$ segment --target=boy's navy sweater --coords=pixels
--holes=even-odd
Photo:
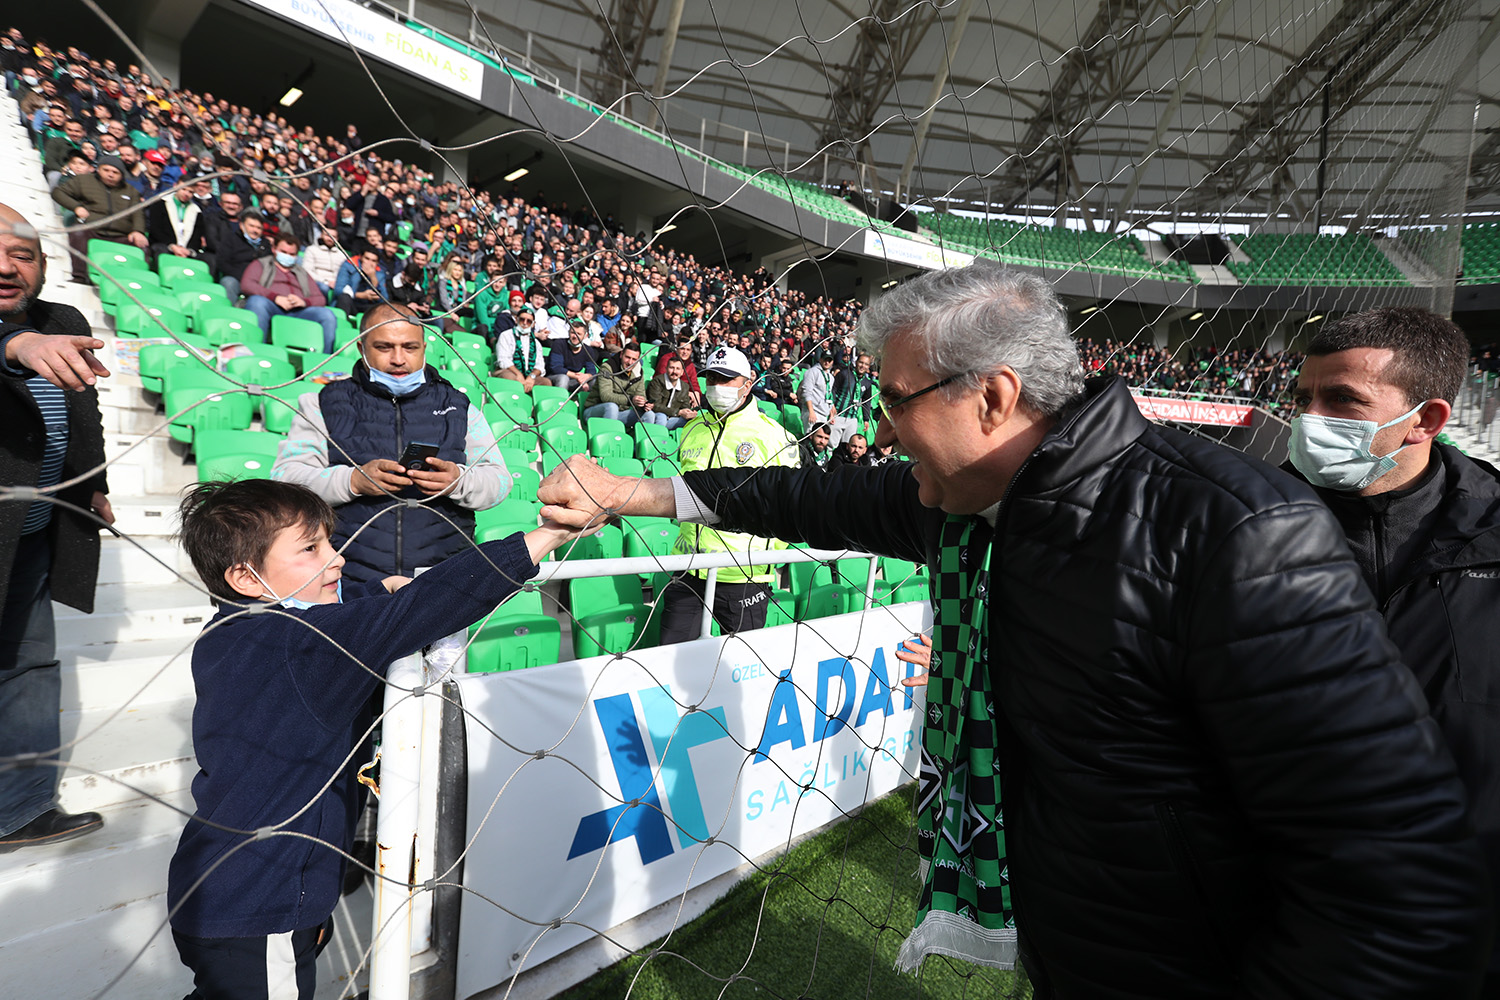
[[[537,573],[522,535],[518,533],[446,560],[392,595],[377,583],[363,585],[343,603],[247,614],[237,604],[223,607],[196,641],[191,664],[198,698],[193,717],[193,743],[200,770],[192,785],[197,814],[185,828],[169,869],[168,894],[172,928],[188,936],[213,938],[261,936],[316,927],[329,917],[338,901],[346,859],[336,850],[350,850],[360,800],[354,752],[373,719],[366,708],[391,662],[478,621]],[[243,832],[273,827],[276,833],[264,838],[221,830],[220,826]]]

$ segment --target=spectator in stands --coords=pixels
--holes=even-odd
[[[865,456],[868,452],[868,445],[866,437],[862,434],[856,433],[836,449],[834,449],[827,462],[827,468],[831,471],[841,465],[863,465]]]
[[[136,176],[134,185],[140,193],[143,200],[148,200],[158,195],[172,190],[179,176],[167,176],[166,169],[169,160],[164,152],[153,149],[140,155],[141,171]]]
[[[620,420],[628,429],[634,425],[645,411],[647,401],[638,344],[631,340],[617,354],[606,358],[600,365],[585,398],[583,418],[603,417]]]
[[[333,537],[346,559],[345,576],[362,583],[393,574],[408,576],[472,547],[475,511],[490,508],[505,498],[511,480],[496,455],[493,435],[479,408],[425,363],[425,331],[410,308],[382,303],[366,313],[361,324],[360,357],[350,379],[333,382],[300,398],[297,415],[273,467],[272,478],[305,485],[335,507],[338,521]],[[406,469],[397,461],[413,441],[439,446],[437,455],[420,468]],[[408,506],[407,499],[422,500],[421,505]],[[392,419],[393,406],[401,418]]]
[[[52,491],[33,502],[0,502],[0,759],[11,763],[0,770],[0,853],[61,842],[100,829],[103,821],[97,812],[69,814],[56,807],[55,797],[60,769],[49,764],[25,767],[13,763],[22,755],[41,754],[52,761],[62,743],[59,726],[61,690],[52,601],[92,612],[99,557],[98,529],[115,521],[107,495],[103,430],[94,383],[110,373],[91,354],[106,345],[92,336],[86,318],[74,307],[39,300],[47,265],[36,231],[20,213],[0,204],[0,421],[7,430],[0,438],[0,484]]]
[[[831,439],[834,447],[841,447],[860,427],[854,415],[857,411],[859,388],[858,380],[852,366],[836,360],[829,391]]]
[[[263,235],[263,223],[258,213],[243,213],[237,227],[229,231],[214,251],[221,284],[224,288],[231,303],[237,303],[242,293],[241,283],[244,273],[250,264],[264,256],[270,245]]]
[[[723,348],[706,358],[703,374],[708,383],[705,409],[687,423],[680,435],[678,463],[683,471],[717,468],[795,467],[798,463],[796,444],[782,426],[761,412],[753,398],[748,362],[738,350]],[[775,566],[719,568],[712,611],[723,635],[765,627],[771,587],[775,584]],[[705,601],[707,571],[676,572],[662,593],[661,644],[667,645],[699,638]],[[700,524],[683,524],[675,550],[680,553],[742,553],[785,547],[767,538],[722,531]]]
[[[834,414],[831,397],[834,356],[830,350],[822,350],[818,356],[818,363],[808,368],[804,374],[797,391],[803,410],[804,425],[809,428],[819,424],[829,424],[833,444],[837,445],[836,428],[829,422]]]
[[[240,226],[242,211],[242,200],[238,194],[230,192],[211,200],[204,206],[207,219],[209,244],[217,254]]]
[[[76,223],[67,233],[72,255],[73,281],[90,284],[87,268],[87,245],[92,239],[131,244],[144,250],[148,245],[145,229],[145,221],[138,193],[124,181],[123,165],[117,157],[107,156],[98,160],[93,174],[76,175],[60,182],[52,191],[53,200],[73,213]],[[90,225],[89,220],[96,217],[102,221]]]
[[[403,268],[392,276],[389,283],[391,302],[406,305],[426,322],[431,312],[430,284],[431,280],[427,267],[429,261],[426,247],[422,244],[414,244],[411,254]]]
[[[151,253],[156,256],[166,254],[203,261],[210,271],[214,265],[214,258],[207,239],[207,224],[202,211],[194,201],[191,188],[184,186],[176,189],[170,196],[150,204],[146,210],[147,230]]]
[[[1303,484],[1238,452],[1146,422],[1121,379],[1084,380],[1062,307],[1043,278],[976,263],[912,278],[866,308],[860,322],[866,348],[883,353],[881,437],[915,458],[871,472],[720,468],[662,481],[621,478],[575,456],[542,483],[543,515],[576,526],[610,515],[657,516],[927,563],[938,596],[924,733],[919,848],[926,882],[915,930],[896,960],[913,969],[933,950],[994,963],[1021,959],[1039,997],[1274,996],[1306,991],[1360,998],[1476,996],[1490,941],[1490,895],[1455,767],[1410,670],[1398,660],[1336,522]],[[964,837],[944,836],[949,801],[971,810]],[[1008,928],[1010,905],[1024,914],[1019,940]],[[1419,937],[1390,933],[1394,925],[1422,927]]]
[[[338,298],[334,289],[340,270],[349,260],[336,243],[333,231],[329,227],[319,226],[318,240],[303,251],[301,264],[329,298]]]
[[[1338,520],[1402,661],[1413,670],[1455,759],[1473,805],[1473,819],[1486,854],[1491,885],[1500,888],[1500,736],[1491,701],[1500,680],[1500,471],[1438,441],[1467,373],[1468,340],[1453,322],[1418,308],[1385,308],[1350,316],[1323,326],[1311,341],[1293,394],[1299,414],[1292,422],[1291,467],[1313,485]],[[1500,996],[1500,950],[1491,950],[1484,996]]]
[[[536,335],[532,310],[527,306],[522,306],[516,316],[516,325],[499,336],[496,343],[496,367],[492,376],[517,381],[520,385],[521,391],[529,393],[535,385],[551,385],[545,373],[542,345]]]
[[[800,466],[804,468],[814,468],[826,470],[834,451],[830,444],[831,436],[831,429],[827,423],[818,423],[812,425],[799,441],[800,457]]]
[[[580,317],[571,324],[566,344],[553,348],[547,358],[546,371],[551,384],[571,391],[576,388],[586,391],[598,370],[595,350],[586,343],[584,320]]]
[[[767,374],[757,381],[756,394],[762,398],[780,405],[798,405],[798,400],[793,390],[792,358],[780,356]]]
[[[513,292],[507,287],[498,262],[492,257],[487,264],[487,281],[477,292],[474,302],[475,332],[485,337],[487,342],[493,346],[500,331],[514,325],[513,318],[508,315],[508,304],[513,298],[518,301],[525,297],[517,290]]]
[[[367,249],[360,254],[358,261],[346,261],[341,265],[333,286],[337,306],[350,316],[361,315],[387,299],[386,275],[381,267],[378,252]]]
[[[376,224],[382,234],[395,223],[395,213],[389,198],[379,191],[378,181],[372,173],[363,183],[358,193],[352,194],[345,200],[344,205],[362,225]]]
[[[693,351],[692,338],[689,336],[678,340],[674,353],[664,350],[658,352],[653,374],[659,375],[665,371],[669,359],[675,356],[682,364],[682,378],[692,391],[696,392],[698,381],[698,372],[693,360]]]
[[[668,354],[665,365],[647,387],[648,410],[640,418],[646,422],[659,424],[671,431],[684,426],[698,413],[698,393],[692,389],[683,374],[684,366],[682,358],[675,354]]]
[[[68,120],[64,126],[62,135],[53,137],[47,140],[44,150],[44,169],[49,186],[55,187],[63,171],[68,154],[74,151],[81,151],[85,134],[84,126],[76,120]]]
[[[439,275],[436,285],[438,310],[442,315],[443,332],[451,333],[462,329],[461,318],[472,316],[472,311],[469,306],[464,265],[456,254],[449,254],[439,269]]]
[[[326,305],[327,299],[311,277],[297,262],[300,246],[294,236],[282,233],[272,244],[273,254],[253,261],[245,267],[240,284],[246,298],[245,307],[255,314],[263,334],[269,335],[272,317],[283,315],[317,322],[323,329],[325,353],[332,353],[336,342],[337,318]]]

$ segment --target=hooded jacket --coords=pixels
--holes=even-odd
[[[1016,472],[998,508],[987,601],[1009,880],[1023,957],[1039,998],[1134,1000],[1145,998],[1455,998],[1475,996],[1490,939],[1489,891],[1453,761],[1412,675],[1400,662],[1334,518],[1307,486],[1251,457],[1145,421],[1120,379],[1095,379]],[[855,548],[937,566],[943,512],[922,507],[909,464],[890,463],[872,470],[707,470],[683,477],[686,487],[728,527],[832,549]]]

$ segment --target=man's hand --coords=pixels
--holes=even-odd
[[[148,241],[146,236],[143,232],[136,231],[128,234],[127,241],[133,245],[143,250],[148,247]]]
[[[351,479],[351,489],[356,495],[379,496],[395,493],[412,484],[412,480],[406,477],[405,471],[397,461],[384,459],[373,459],[354,470]]]
[[[284,297],[289,300],[291,305],[282,308],[291,309],[300,309],[304,308],[308,305],[307,301],[299,296],[293,294]]]
[[[90,509],[107,525],[113,525],[116,519],[107,496],[103,492],[95,491],[92,495],[90,502]]]
[[[354,298],[361,300],[372,300],[379,297],[379,292],[374,289],[368,289],[354,293]]]
[[[774,400],[778,398],[778,394],[773,390],[766,389],[764,390],[766,397],[770,400]]]
[[[167,250],[174,255],[181,257],[189,257],[191,254],[187,247],[177,244],[170,244]]]
[[[562,526],[578,529],[593,525],[602,519],[607,509],[611,515],[658,516],[675,516],[675,500],[670,479],[640,479],[616,476],[608,472],[586,455],[576,455],[570,457],[545,478],[538,490],[538,500],[544,503],[541,516]]]
[[[91,352],[105,347],[102,341],[90,337],[51,336],[29,331],[15,335],[7,344],[5,354],[7,363],[33,370],[40,376],[60,388],[80,391],[95,383],[97,377],[107,377],[110,373]]]
[[[273,300],[277,307],[283,310],[290,310],[296,307],[290,304],[293,300],[293,297],[289,295],[277,295]]]
[[[535,383],[535,376],[531,375],[526,375],[521,381],[524,392],[531,392]]]
[[[76,219],[81,222],[86,220],[91,216],[86,207],[80,206],[74,209],[74,214]]]
[[[903,686],[909,687],[925,686],[928,681],[928,669],[931,657],[932,643],[930,636],[923,634],[919,634],[913,638],[905,641],[897,647],[895,654],[897,659],[918,666],[922,673],[901,680]]]
[[[631,397],[631,401],[634,406],[638,408],[642,408],[646,406],[647,402],[646,397],[639,395],[635,395]]]
[[[411,470],[407,473],[414,484],[427,496],[440,496],[450,491],[458,480],[462,470],[458,464],[433,457],[426,460],[432,470]]]

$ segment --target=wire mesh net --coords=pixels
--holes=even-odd
[[[3,507],[103,520],[71,497],[104,472],[125,519],[106,553],[121,566],[98,634],[63,611],[61,653],[76,675],[107,646],[149,645],[121,691],[78,712],[55,760],[38,747],[5,763],[62,772],[63,803],[101,801],[113,829],[151,812],[142,885],[106,905],[140,900],[67,994],[123,998],[186,985],[171,946],[162,846],[195,816],[184,676],[212,588],[149,526],[186,482],[265,477],[301,482],[369,517],[337,527],[338,547],[366,553],[422,516],[504,578],[495,542],[539,527],[538,484],[576,454],[652,489],[679,471],[681,423],[708,407],[706,384],[646,408],[645,383],[684,336],[683,361],[700,366],[727,337],[753,361],[754,403],[775,432],[765,465],[825,462],[830,445],[802,395],[827,350],[850,375],[832,387],[839,463],[897,462],[879,435],[879,366],[856,370],[859,302],[925,268],[986,259],[1043,273],[1062,296],[1087,373],[1124,375],[1150,415],[1277,461],[1302,343],[1320,320],[1380,303],[1451,309],[1457,287],[1490,274],[1487,226],[1464,224],[1467,191],[1492,150],[1473,151],[1494,17],[1477,2],[1330,4],[1153,1],[1062,6],[874,3],[859,13],[800,0],[732,12],[712,4],[529,5],[517,12],[471,3],[252,2],[233,10],[345,70],[362,115],[344,134],[297,125],[300,110],[163,76],[122,31],[90,64],[57,31],[45,46],[18,11],[5,142],[27,171],[4,182],[14,240],[37,234],[53,262],[45,301],[70,266],[94,291],[68,290],[106,342],[101,462],[46,485],[0,483]],[[1029,996],[1023,975],[932,957],[913,975],[892,969],[920,892],[913,801],[922,696],[895,644],[929,629],[925,568],[861,553],[727,569],[766,580],[767,631],[723,628],[702,584],[676,586],[709,634],[686,658],[658,645],[676,554],[704,539],[668,518],[613,517],[632,492],[544,563],[542,577],[472,624],[416,690],[384,691],[391,658],[361,656],[319,631],[321,653],[384,694],[308,802],[233,836],[228,856],[280,838],[301,838],[432,910],[438,967],[417,973],[418,995],[527,994],[525,974],[569,949],[598,947],[596,963],[624,958],[569,996]],[[443,382],[466,406],[457,451],[430,482],[367,466],[308,400],[370,357],[367,314]],[[391,712],[425,697],[440,703],[446,738],[424,731],[442,789],[408,870],[376,869],[357,841],[305,834],[297,822],[346,785]],[[290,291],[246,311],[186,219],[233,194],[244,209],[212,238],[219,256],[254,209],[269,253],[282,232],[321,252],[323,310]],[[355,996],[367,985],[373,947],[366,887],[340,902],[318,995]],[[190,171],[166,174],[124,156],[140,205],[80,214],[82,181],[124,142]],[[176,743],[124,770],[111,761],[133,718],[171,718]],[[547,367],[572,342],[635,348],[644,371]],[[477,126],[432,131],[422,101],[481,109]],[[1490,428],[1495,393],[1481,373],[1466,394],[1460,417]],[[54,865],[65,894],[87,895],[91,859]],[[317,632],[305,614],[258,604],[207,626],[270,615]],[[527,814],[549,798],[576,805],[576,829]],[[525,322],[509,293],[536,288],[542,307]],[[119,30],[88,1],[69,15]],[[487,892],[517,876],[526,898]],[[67,134],[71,118],[89,121],[86,142]],[[37,891],[13,870],[12,899]],[[414,309],[417,328],[382,306]],[[555,665],[596,655],[582,672]]]

